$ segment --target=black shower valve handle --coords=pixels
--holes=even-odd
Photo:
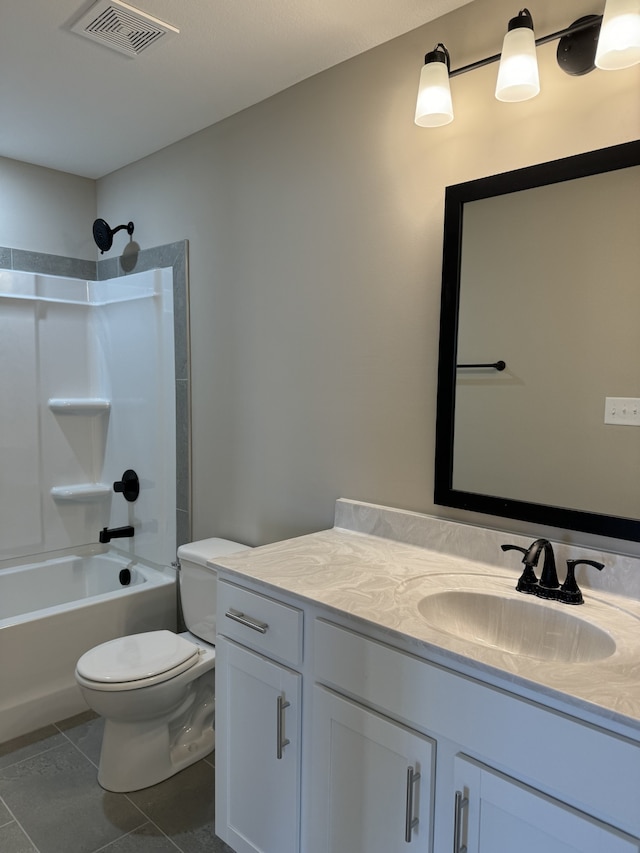
[[[122,493],[125,499],[130,502],[134,502],[138,498],[140,489],[139,479],[135,471],[131,469],[128,469],[123,473],[121,481],[117,481],[113,483],[114,492],[118,493]]]

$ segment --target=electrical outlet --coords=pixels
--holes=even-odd
[[[604,422],[608,424],[629,425],[640,426],[640,398],[631,398],[607,397],[605,400],[605,413]]]

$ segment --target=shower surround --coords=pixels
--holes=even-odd
[[[153,627],[175,627],[175,577],[170,565],[176,555],[176,391],[174,357],[173,271],[171,267],[95,281],[0,269],[0,589],[15,567],[38,561],[47,567],[58,557],[97,545],[100,528],[134,525],[135,537],[113,543],[123,559],[147,564],[170,579],[174,605],[163,604],[162,626],[152,617]],[[75,606],[70,606],[67,626],[58,630],[59,649],[39,613],[31,624],[44,630],[29,633],[34,672],[21,672],[21,679],[30,689],[30,708],[38,707],[24,731],[54,720],[61,689],[74,691],[73,667],[88,642]],[[49,661],[65,655],[68,682],[57,688],[47,685],[39,659],[44,648]],[[112,489],[127,468],[135,468],[140,478],[140,498],[131,504]],[[0,731],[0,742],[21,732],[18,695],[11,695],[11,720],[6,732]],[[0,622],[0,650],[8,651],[12,618]],[[112,619],[113,637],[129,631],[125,619]],[[73,704],[73,696],[66,696],[65,713]],[[145,631],[145,605],[139,621]],[[78,690],[78,711],[84,707]]]
[[[100,528],[135,524],[135,555],[164,566],[172,562],[175,545],[175,417],[172,271],[158,270],[105,281],[93,282],[14,271],[0,271],[0,437],[0,560],[40,554],[97,542]],[[133,505],[112,492],[112,485],[128,467],[137,470],[142,486],[139,500]]]

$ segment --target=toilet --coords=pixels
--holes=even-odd
[[[180,546],[177,553],[180,562],[179,585],[186,632],[178,634],[165,630],[130,635],[105,642],[84,653],[77,662],[75,677],[86,703],[97,713],[106,718],[98,774],[99,785],[111,792],[128,792],[148,787],[168,778],[211,752],[214,746],[216,572],[206,566],[207,560],[247,549],[244,545],[217,537]]]

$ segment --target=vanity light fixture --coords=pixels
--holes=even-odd
[[[599,69],[612,70],[624,69],[640,62],[640,0],[607,0],[602,22],[601,30],[595,58],[595,64]]]
[[[449,82],[450,64],[449,52],[443,44],[438,43],[433,50],[425,55],[425,63],[421,71],[415,118],[415,124],[424,127],[435,127],[450,123],[453,119],[453,109]]]
[[[536,96],[540,90],[533,22],[531,14],[526,8],[508,22],[508,30],[504,38],[496,85],[495,96],[499,101],[512,102],[527,100]]]
[[[454,116],[448,79],[496,62],[500,62],[495,95],[498,100],[514,102],[534,97],[540,89],[535,48],[558,39],[557,62],[565,73],[576,76],[588,73],[596,67],[607,70],[615,70],[629,67],[640,62],[640,0],[606,0],[604,14],[584,16],[561,30],[539,38],[534,37],[532,16],[528,9],[522,9],[517,16],[510,20],[504,40],[502,53],[493,55],[451,71],[449,52],[442,42],[426,55],[420,79],[415,117],[415,124],[424,127],[434,127],[449,123]]]

